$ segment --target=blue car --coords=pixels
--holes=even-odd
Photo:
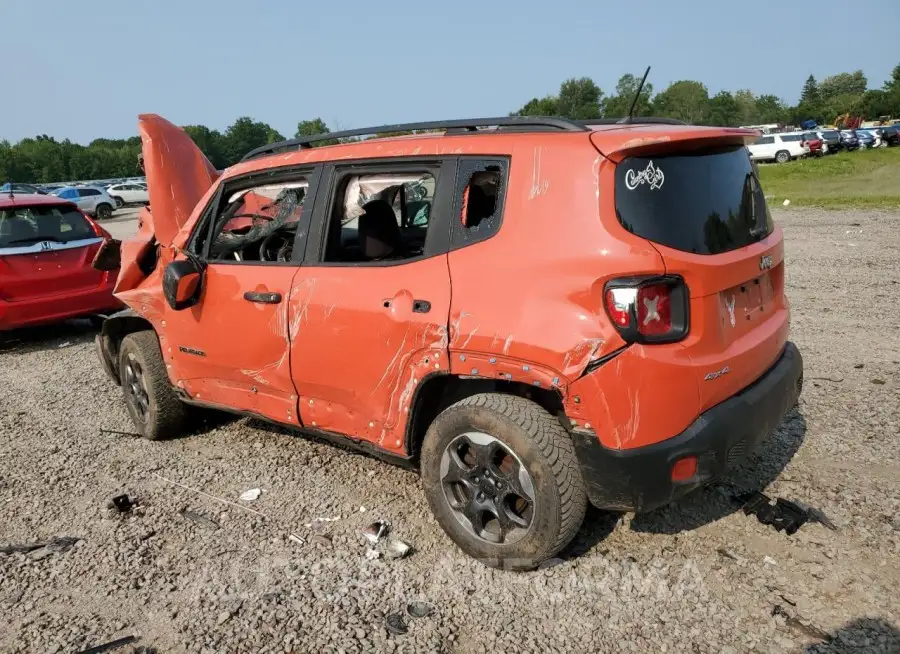
[[[857,129],[855,131],[859,144],[859,149],[865,149],[875,147],[876,139],[872,133],[866,130]]]
[[[855,130],[841,130],[840,135],[841,142],[845,149],[850,150],[857,150],[860,146],[860,142]]]

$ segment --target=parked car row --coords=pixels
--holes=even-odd
[[[891,125],[886,127],[850,129],[846,130],[824,128],[817,130],[774,133],[764,134],[747,147],[753,161],[768,161],[778,163],[785,163],[794,159],[811,156],[822,156],[826,154],[834,154],[843,150],[849,151],[880,147],[895,146],[900,145],[900,125]]]

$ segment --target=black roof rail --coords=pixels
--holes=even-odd
[[[634,117],[630,119],[624,118],[608,118],[586,119],[575,121],[579,124],[588,127],[592,125],[614,125],[619,124],[623,125],[634,124],[634,125],[645,124],[678,125],[686,125],[690,124],[677,119],[660,117]]]
[[[587,127],[580,122],[558,117],[509,116],[505,117],[449,120],[386,125],[333,132],[291,139],[262,146],[247,153],[240,161],[245,161],[274,153],[278,151],[292,148],[301,149],[322,141],[371,135],[388,132],[446,130],[447,133],[460,133],[475,132],[480,128],[494,127],[506,130],[539,131],[588,131]]]

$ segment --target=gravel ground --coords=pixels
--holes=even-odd
[[[775,215],[786,232],[794,337],[805,357],[807,382],[801,402],[753,460],[727,480],[654,513],[635,517],[589,511],[585,527],[557,565],[532,573],[504,573],[482,566],[459,553],[430,516],[417,475],[342,449],[298,437],[249,419],[216,419],[177,441],[154,443],[98,429],[131,430],[120,395],[97,364],[89,325],[76,324],[12,334],[0,350],[0,544],[40,542],[60,535],[80,538],[74,546],[0,555],[0,649],[4,652],[68,652],[134,634],[136,645],[158,652],[505,651],[900,652],[900,337],[900,214],[795,210]],[[815,506],[837,523],[837,532],[809,523],[791,537],[742,514],[729,500],[729,488],[757,489]],[[360,530],[379,517],[392,522],[392,533],[415,546],[408,558],[368,560]],[[391,635],[383,619],[414,599],[434,602],[433,616],[409,620],[407,635]],[[108,499],[125,491],[140,503],[130,514],[116,515],[105,508]],[[218,529],[181,517],[183,509],[217,522]],[[241,502],[238,495],[250,488],[264,489],[256,502]]]

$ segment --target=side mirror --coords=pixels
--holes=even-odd
[[[203,277],[203,268],[190,259],[172,261],[165,269],[163,279],[163,292],[169,306],[176,311],[188,308],[198,303],[200,297]]]

